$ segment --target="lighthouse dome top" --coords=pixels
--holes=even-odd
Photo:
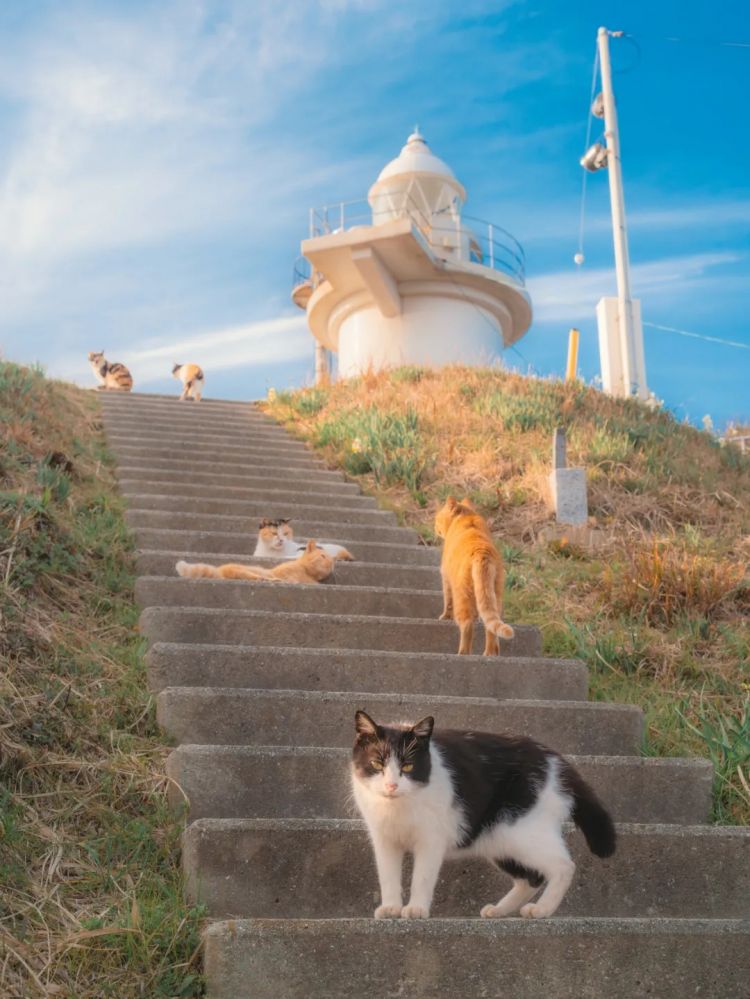
[[[467,194],[449,166],[433,153],[417,127],[409,136],[399,155],[388,163],[381,171],[370,193],[375,193],[385,187],[392,187],[394,182],[405,181],[414,177],[441,179],[459,195],[462,202]]]

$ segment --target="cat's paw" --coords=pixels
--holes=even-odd
[[[401,910],[401,917],[407,919],[424,919],[429,918],[429,910],[425,906],[411,905],[405,905]]]
[[[438,620],[442,621],[443,620],[451,620],[453,619],[452,612],[448,611],[445,612],[444,612],[439,616]]]
[[[498,637],[507,640],[511,640],[514,636],[514,629],[510,626],[502,622],[497,632]]]
[[[521,907],[520,912],[520,916],[524,918],[544,918],[551,915],[544,906],[537,903],[529,903]]]
[[[380,919],[399,918],[402,913],[402,906],[395,906],[379,905],[374,912],[374,919]]]
[[[506,915],[506,912],[499,906],[492,904],[486,904],[480,911],[480,916],[483,918],[498,918]]]

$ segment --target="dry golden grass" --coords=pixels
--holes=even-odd
[[[590,388],[486,369],[451,367],[436,373],[412,367],[293,393],[278,393],[267,410],[350,474],[432,544],[434,512],[448,494],[468,495],[488,518],[508,563],[508,617],[541,625],[548,653],[580,655],[590,666],[592,697],[638,702],[646,711],[649,735],[646,752],[710,754],[717,767],[716,818],[728,821],[750,821],[750,712],[750,650],[748,562],[750,527],[750,461],[733,446],[721,446],[713,437],[631,400],[614,400]],[[557,426],[567,427],[568,465],[588,468],[590,524],[598,539],[595,550],[559,540],[544,544],[545,531],[553,523],[547,486],[553,429]]]
[[[187,909],[182,899],[179,853],[180,823],[166,806],[163,772],[167,748],[157,733],[145,673],[133,594],[133,560],[109,457],[104,447],[95,394],[45,380],[40,373],[0,362],[0,660],[0,995],[13,999],[61,996],[82,999],[202,995],[197,956],[199,913]]]

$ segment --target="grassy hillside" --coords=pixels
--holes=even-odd
[[[164,794],[164,759],[168,751],[156,730],[152,701],[148,696],[133,593],[133,560],[99,420],[97,396],[44,378],[40,372],[0,362],[0,878],[0,995],[14,999],[57,996],[79,999],[202,995],[202,985],[195,967],[199,913],[184,908],[179,870],[179,824],[167,810]]]
[[[498,371],[455,367],[437,374],[414,368],[272,397],[267,410],[352,475],[432,544],[434,512],[447,494],[468,495],[490,520],[507,565],[507,618],[541,625],[547,654],[580,656],[589,666],[592,698],[641,704],[649,727],[644,753],[709,755],[716,767],[715,819],[724,822],[750,822],[750,582],[747,571],[750,548],[750,462],[735,446],[722,447],[710,436],[633,401],[614,400],[581,385],[531,379]],[[553,520],[546,502],[552,431],[557,425],[568,428],[568,464],[587,467],[591,520],[597,547],[576,545],[572,536],[541,540]]]

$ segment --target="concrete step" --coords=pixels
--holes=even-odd
[[[349,785],[351,753],[349,749],[322,748],[192,745],[186,744],[175,749],[167,760],[167,773],[174,783],[168,789],[173,806],[181,808],[187,796],[190,821],[200,818],[356,818]],[[697,824],[706,822],[710,813],[713,767],[708,760],[693,759],[592,756],[572,756],[571,761],[592,785],[617,822]]]
[[[180,411],[195,411],[196,413],[231,412],[247,413],[260,416],[261,412],[257,407],[257,400],[227,400],[204,397],[199,404],[191,400],[180,402],[178,388],[174,393],[166,394],[132,392],[128,393],[108,392],[102,391],[98,393],[102,406],[110,411],[127,413],[134,411],[170,411],[173,407]]]
[[[173,577],[142,577],[136,580],[135,599],[141,607],[168,606],[187,608],[214,608],[230,610],[257,610],[310,613],[371,615],[405,618],[438,618],[442,609],[443,595],[436,591],[418,591],[387,588],[347,586],[336,582],[322,587],[248,580],[185,579]]]
[[[282,465],[286,468],[312,472],[326,469],[321,459],[307,453],[280,456],[273,448],[256,448],[250,447],[236,448],[226,445],[216,448],[210,446],[196,445],[186,448],[172,448],[160,444],[148,445],[133,443],[120,443],[109,440],[109,447],[116,458],[133,462],[145,462],[155,468],[160,468],[164,459],[181,462],[183,467],[190,468],[194,462],[237,465],[243,468],[247,465],[257,468],[274,468],[278,465]]]
[[[255,455],[267,455],[274,456],[282,463],[288,459],[309,458],[319,459],[315,453],[299,443],[276,438],[271,440],[251,434],[200,437],[190,431],[178,437],[156,432],[150,436],[134,433],[108,433],[107,438],[111,450],[116,451],[123,447],[155,448],[161,450],[167,449],[172,453],[180,454],[184,452],[199,455],[206,453],[211,455],[217,451],[225,451],[246,460],[252,460]]]
[[[716,999],[748,999],[750,925],[747,920],[566,918],[544,920],[504,919],[433,919],[425,921],[357,919],[291,919],[231,920],[209,924],[204,937],[204,967],[211,999],[349,999],[359,993],[378,997],[407,996],[411,999],[499,999],[642,999],[686,999],[687,995]]]
[[[588,671],[582,663],[572,660],[514,656],[484,657],[384,651],[213,645],[192,645],[158,642],[146,654],[150,690],[157,692],[167,687],[241,687],[257,689],[307,689],[321,692],[356,690],[366,681],[369,691],[389,694],[394,691],[421,696],[425,690],[435,690],[446,696],[585,701],[587,695]]]
[[[254,552],[257,541],[255,526],[250,521],[245,532],[233,533],[205,530],[185,530],[139,527],[134,527],[134,533],[138,547],[144,549],[165,549],[181,551],[186,558],[196,552],[211,551],[221,555],[225,552],[249,556]],[[296,540],[302,543],[312,536],[317,540],[338,543],[347,548],[356,559],[381,564],[393,563],[401,565],[438,566],[440,561],[440,552],[439,548],[409,544],[398,544],[359,540],[351,537],[348,529],[335,534],[328,529],[320,530],[314,536],[304,533],[303,524],[297,523],[295,527],[297,531]]]
[[[452,622],[394,617],[273,611],[152,606],[145,609],[140,616],[140,630],[149,640],[149,644],[156,642],[272,646],[287,646],[291,641],[300,648],[359,649],[389,651],[456,653],[458,648],[458,630]],[[537,628],[518,625],[513,639],[501,641],[501,655],[541,655],[541,637]],[[484,638],[478,626],[472,651],[482,653],[484,646]]]
[[[158,470],[149,465],[133,465],[123,462],[116,468],[119,482],[135,481],[169,483],[175,486],[191,485],[197,488],[204,486],[237,489],[268,490],[268,494],[282,492],[288,496],[291,490],[299,490],[304,495],[337,495],[360,498],[359,484],[346,481],[336,472],[327,472],[306,476],[286,469],[270,471],[266,474],[241,469],[226,473],[213,466],[203,466],[203,470],[188,467],[166,468],[160,463]]]
[[[396,517],[393,512],[351,505],[342,507],[337,506],[334,501],[324,504],[311,498],[300,501],[300,497],[287,495],[287,499],[271,501],[267,497],[238,499],[216,498],[212,496],[188,497],[178,492],[170,495],[135,492],[121,490],[127,497],[129,506],[134,510],[192,514],[196,515],[209,514],[218,519],[228,518],[257,519],[267,515],[270,507],[274,516],[280,515],[296,521],[300,519],[346,525],[371,525],[375,527],[397,527]],[[409,535],[416,541],[416,532],[408,531]]]
[[[247,461],[239,461],[231,457],[227,459],[217,456],[213,459],[209,456],[181,455],[161,456],[133,448],[131,452],[113,452],[119,466],[125,467],[132,466],[145,467],[150,470],[152,478],[156,470],[161,475],[163,471],[177,471],[185,473],[201,472],[225,476],[240,477],[249,475],[266,477],[270,480],[294,480],[296,487],[303,489],[307,480],[317,480],[344,481],[341,472],[311,463],[275,463],[262,459]]]
[[[438,566],[416,566],[337,561],[333,580],[327,581],[326,585],[378,587],[391,585],[398,589],[442,591]],[[168,576],[174,573],[176,561],[186,558],[184,551],[139,551],[135,557],[138,576]],[[190,554],[190,560],[215,565],[233,562],[271,567],[278,564],[279,560],[238,554],[202,553]]]
[[[359,820],[329,819],[196,819],[184,833],[183,862],[190,898],[206,905],[209,917],[219,918],[235,917],[308,919],[371,916],[380,899],[372,852],[363,824]],[[747,918],[750,893],[750,829],[735,827],[619,824],[616,854],[604,861],[591,855],[580,832],[571,832],[568,843],[577,866],[574,882],[558,910],[560,916],[699,918]],[[496,902],[510,888],[510,879],[484,860],[465,859],[446,862],[438,882],[433,909],[433,916],[477,916],[483,905]]]
[[[105,428],[121,434],[127,432],[152,432],[155,428],[159,429],[164,428],[166,432],[230,435],[264,436],[273,439],[289,442],[305,443],[299,438],[295,437],[274,421],[255,416],[235,416],[220,414],[203,418],[194,414],[181,418],[177,416],[146,414],[129,416],[127,420],[120,416],[105,413],[102,417],[102,422]]]
[[[265,485],[251,486],[223,486],[210,481],[210,475],[203,484],[190,481],[179,482],[179,488],[175,488],[175,482],[160,478],[160,472],[154,472],[151,480],[134,478],[130,479],[119,478],[120,492],[126,497],[139,496],[161,497],[167,495],[174,499],[199,499],[210,498],[216,502],[221,502],[225,510],[234,503],[262,502],[269,504],[286,502],[300,498],[290,493],[289,488],[271,489]],[[318,508],[329,508],[379,511],[376,500],[372,497],[352,492],[314,492],[303,498]]]
[[[227,440],[266,440],[284,445],[305,449],[309,446],[302,440],[294,437],[276,423],[269,421],[228,420],[218,416],[209,421],[177,421],[170,419],[145,417],[129,420],[104,414],[103,419],[105,429],[115,437],[132,436],[151,439],[155,437],[172,439],[207,440],[217,443]]]
[[[223,515],[216,513],[189,513],[181,511],[142,509],[132,504],[124,515],[129,527],[156,529],[165,528],[190,531],[249,532],[256,541],[259,519],[263,516],[285,516],[291,509],[291,505],[270,509],[268,504],[256,504],[247,514]],[[343,535],[350,541],[366,541],[417,547],[419,536],[412,529],[369,523],[336,522],[319,520],[313,515],[300,510],[300,516],[293,518],[294,533],[304,537],[337,542]]]
[[[429,714],[435,715],[438,727],[505,732],[533,737],[564,753],[583,755],[637,756],[643,734],[643,717],[639,708],[625,705],[566,701],[502,700],[491,698],[449,697],[426,693],[409,695],[368,692],[323,692],[303,690],[262,690],[204,687],[163,689],[157,696],[157,718],[164,729],[179,743],[230,745],[283,745],[340,747],[352,745],[355,710],[363,709],[382,722],[418,719]]]

